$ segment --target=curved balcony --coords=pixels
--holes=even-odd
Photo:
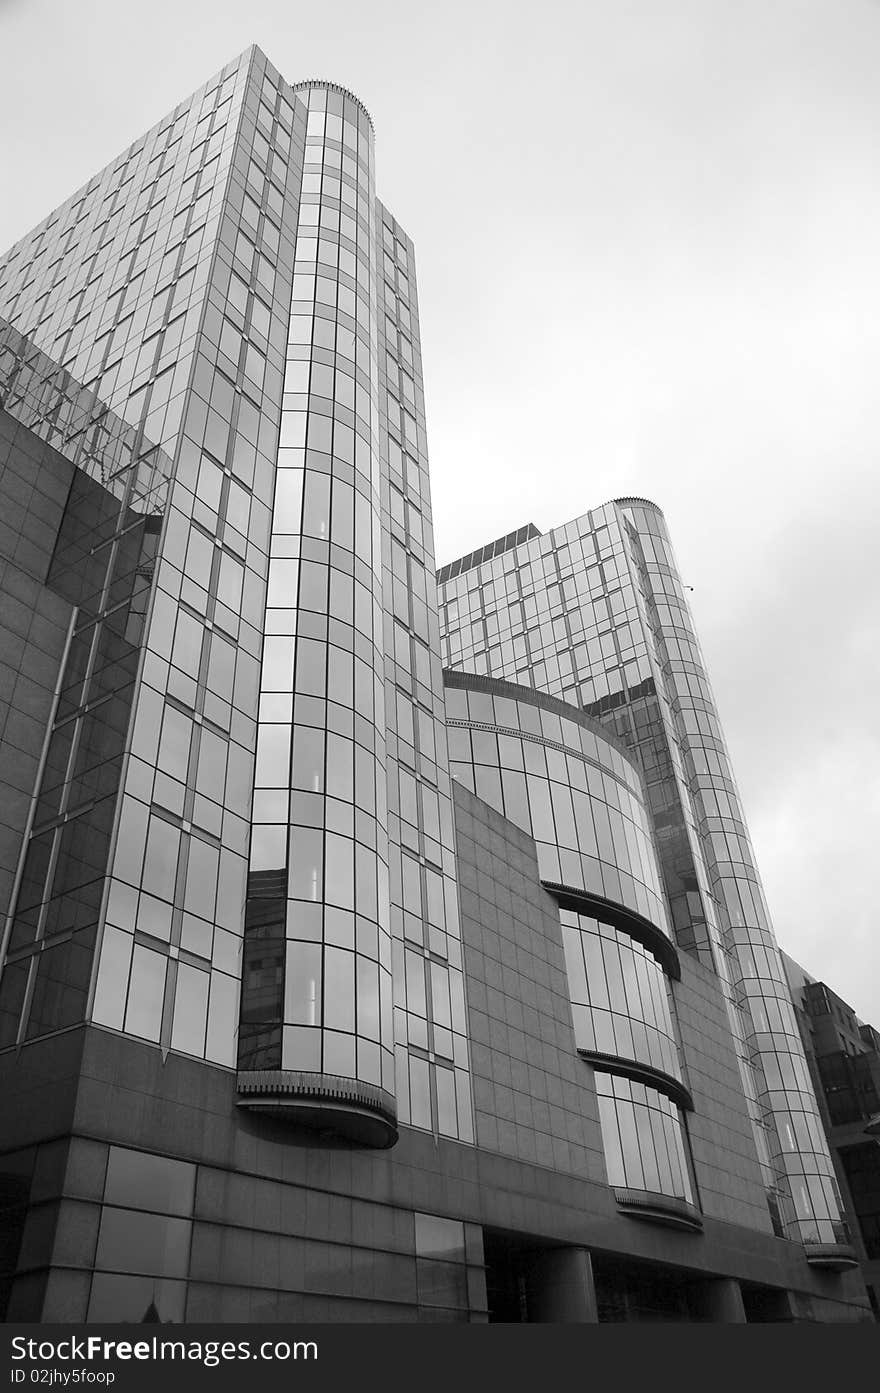
[[[257,1070],[238,1073],[237,1079],[237,1105],[250,1111],[285,1121],[294,1126],[318,1132],[323,1140],[386,1150],[398,1140],[396,1105],[391,1095],[379,1087],[339,1076],[284,1070]]]
[[[624,906],[594,894],[589,894],[575,887],[542,879],[542,884],[554,897],[561,908],[582,915],[591,916],[618,929],[648,949],[659,961],[667,977],[673,980],[680,980],[681,972],[678,952],[675,945],[667,935],[647,918]]]
[[[655,1081],[637,1080],[632,1070],[612,1066],[596,1066],[595,1079],[608,1181],[619,1205],[637,1217],[654,1219],[659,1222],[679,1222],[679,1226],[698,1227],[700,1222],[685,1124],[679,1104],[670,1092],[667,1080],[660,1089]]]
[[[836,1272],[842,1271],[859,1266],[858,1256],[854,1248],[847,1244],[841,1243],[830,1244],[805,1245],[806,1258],[809,1266]]]
[[[662,1193],[627,1189],[614,1189],[614,1196],[619,1209],[631,1217],[691,1232],[701,1232],[703,1227],[702,1216],[697,1208],[687,1202]]]
[[[632,1080],[664,1094],[678,1107],[686,1111],[694,1111],[693,1099],[690,1092],[680,1079],[655,1067],[625,1060],[620,1057],[578,1047],[578,1055],[603,1073]]]
[[[656,952],[657,932],[633,934],[629,915],[616,914],[580,898],[559,896],[560,918],[576,1045],[581,1056],[606,1072],[629,1077],[665,1092],[679,1107],[692,1108],[692,1101],[683,1079],[668,982],[667,955]],[[670,963],[678,970],[677,958]]]

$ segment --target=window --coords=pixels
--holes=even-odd
[[[595,1071],[602,1135],[609,1182],[612,1186],[642,1190],[664,1194],[694,1204],[694,1198],[683,1117],[677,1106],[663,1094],[634,1081]]]

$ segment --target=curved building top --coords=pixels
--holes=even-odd
[[[336,92],[351,100],[363,113],[369,124],[371,132],[375,135],[375,126],[369,111],[361,100],[349,89],[335,82],[323,79],[305,79],[292,85],[293,92],[299,92],[305,89],[322,88]]]
[[[532,837],[536,844],[541,878],[552,888],[606,902],[646,921],[666,937],[671,937],[663,888],[651,834],[647,800],[639,771],[621,743],[605,728],[565,702],[516,684],[459,671],[444,673],[451,775]]]
[[[612,502],[617,506],[623,507],[634,506],[648,507],[657,512],[662,514],[662,509],[652,500],[638,496],[627,496],[613,499]]]
[[[640,770],[625,742],[605,725],[582,710],[559,698],[526,686],[461,670],[443,669],[444,687],[447,693],[447,717],[450,714],[449,690],[464,689],[471,692],[482,692],[507,698],[557,715],[560,719],[570,721],[593,734],[597,741],[596,754],[597,758],[602,744],[616,750],[629,770],[624,775],[615,762],[606,766],[615,777],[622,778],[640,798],[644,797]],[[591,755],[593,746],[588,746]]]
[[[539,539],[543,541],[545,549],[556,544],[558,538],[562,537],[583,522],[599,518],[604,510],[616,508],[646,508],[652,510],[662,519],[664,515],[661,507],[651,500],[640,496],[625,496],[610,500],[568,522],[559,524],[547,533],[542,533],[534,523],[529,523],[510,533],[440,567],[436,573],[437,586],[443,586],[460,576],[508,552]]]

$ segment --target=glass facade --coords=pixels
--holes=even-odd
[[[650,950],[626,933],[589,915],[560,909],[567,972],[572,999],[575,1040],[580,1050],[642,1064],[680,1080],[681,1066],[672,1016],[670,991],[662,965]]]
[[[453,776],[534,838],[543,880],[606,898],[638,913],[669,935],[669,924],[638,771],[615,739],[570,708],[538,698],[534,692],[505,683],[464,686],[450,673],[447,685],[447,711],[451,771]]]
[[[682,1115],[678,1107],[663,1093],[630,1079],[596,1072],[596,1078],[602,1134],[610,1185],[664,1195],[693,1204],[694,1196],[689,1163],[687,1138]]]
[[[413,244],[375,194],[372,123],[359,101],[333,83],[287,84],[253,48],[227,67],[56,211],[0,263],[0,311],[138,436],[140,490],[148,439],[161,451],[163,492],[132,568],[142,615],[125,691],[130,713],[96,757],[116,779],[83,910],[96,948],[76,969],[84,1014],[100,1025],[249,1074],[327,1077],[378,1091],[390,1116],[469,1142],[473,1128],[435,585]],[[38,913],[59,836],[71,846],[58,871],[81,853],[73,826],[57,832],[43,816],[22,883],[22,915]],[[10,963],[11,1031],[20,1031],[25,966]],[[57,786],[61,747],[46,769]]]
[[[645,604],[645,613],[668,696],[671,724],[681,752],[684,784],[698,834],[713,910],[709,918],[716,958],[736,1006],[738,1031],[751,1064],[760,1115],[775,1170],[794,1203],[795,1230],[805,1242],[833,1242],[845,1235],[842,1204],[798,1028],[713,697],[662,512],[641,500],[621,500],[620,506],[631,560]]]
[[[444,567],[440,592],[444,664],[451,669],[526,684],[581,708],[624,741],[639,762],[676,943],[716,973],[721,983],[771,1210],[779,1231],[808,1243],[835,1243],[846,1238],[837,1188],[779,958],[698,645],[661,513],[643,500],[623,498],[544,535],[533,536],[491,554],[473,553],[469,564]]]
[[[554,1320],[586,1278],[593,1219],[612,1246],[634,1216],[700,1229],[698,1184],[707,1216],[748,1227],[761,1266],[773,1246],[766,1192],[786,1236],[819,1245],[841,1243],[833,1175],[711,694],[661,516],[642,500],[619,500],[544,537],[530,524],[435,572],[414,245],[377,194],[372,120],[358,98],[332,82],[288,83],[251,48],[130,147],[0,260],[0,484],[32,529],[0,522],[0,740],[0,911],[0,1074],[13,1099],[0,1152],[0,1312],[40,1304],[94,1321],[359,1319],[485,1320],[488,1269],[497,1306]],[[61,1107],[71,1100],[70,1134],[36,1135],[29,1082],[46,1060]],[[725,1247],[706,1225],[705,1271]],[[58,1206],[51,1234],[30,1215]]]
[[[555,698],[509,682],[453,671],[445,673],[451,773],[456,779],[534,839],[541,881],[558,897],[561,932],[576,1049],[595,1065],[604,1137],[608,1170],[614,1184],[682,1198],[683,1171],[677,1161],[682,1125],[679,1109],[667,1092],[691,1105],[683,1079],[667,971],[678,971],[659,868],[651,836],[644,785],[630,754],[599,722]],[[653,1126],[664,1139],[662,1150],[647,1149]],[[664,1092],[644,1085],[645,1076],[655,1081]],[[615,1070],[614,1076],[601,1072],[603,1063]]]
[[[184,381],[178,409],[163,429],[173,426],[174,473],[160,551],[113,860],[92,1020],[229,1067],[235,1064],[256,719],[283,350],[276,321],[289,300],[290,268],[283,237],[286,213],[298,200],[302,127],[292,106],[264,102],[262,76],[246,54],[147,137],[132,179],[120,188],[123,225],[152,188],[148,181],[158,159],[183,218],[157,218],[150,263],[171,268],[175,286],[186,277],[195,206],[201,202],[209,217],[194,247],[192,334],[185,327],[178,364]],[[126,381],[122,371],[114,390],[131,392],[121,410],[139,415],[136,380]],[[181,230],[185,239],[183,261],[175,250]]]
[[[384,638],[384,676],[396,1102],[399,1121],[469,1143],[475,1139],[444,691],[442,676],[414,247],[411,240],[384,204],[377,200],[377,238],[381,235],[381,268],[377,267],[379,354],[379,434],[383,460],[382,499]]]
[[[555,696],[599,720],[630,747],[635,746],[651,814],[652,826],[677,942],[712,967],[712,951],[705,925],[707,883],[698,850],[696,829],[686,801],[679,750],[667,737],[664,691],[639,585],[632,572],[618,511],[612,503],[544,536],[537,534],[486,559],[480,551],[469,568],[444,567],[440,590],[444,666],[516,682]]]
[[[107,864],[158,541],[167,500],[171,463],[167,456],[112,413],[7,324],[0,329],[0,404],[74,466],[45,584],[71,606],[71,620],[13,894],[4,935],[5,970],[0,981],[0,1047],[30,1040],[85,1019]]]
[[[263,646],[247,915],[240,1068],[288,1069],[357,1079],[393,1092],[393,1068],[384,692],[382,686],[382,588],[373,157],[371,122],[357,100],[322,85],[298,89],[308,109],[301,198],[298,212]],[[267,992],[264,981],[269,963],[276,961],[277,994]]]

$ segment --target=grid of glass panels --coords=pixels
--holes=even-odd
[[[416,1211],[414,1215],[417,1290],[421,1320],[452,1322],[468,1322],[472,1312],[486,1312],[486,1301],[482,1233],[479,1226]]]
[[[753,1028],[751,1012],[758,998],[772,1002],[773,1019],[788,1019],[775,974],[750,978],[740,965],[739,944],[777,952],[766,915],[735,792],[694,632],[660,513],[637,498],[611,504],[460,573],[440,588],[445,664],[521,681],[583,706],[639,751],[677,942],[716,971],[723,988],[743,1086],[775,1225],[808,1243],[843,1238],[830,1159],[816,1128],[815,1096],[796,1085],[786,1105],[783,1091],[770,1088],[764,1077],[762,1032]],[[796,1066],[780,1063],[783,1055],[803,1058],[799,1042],[787,1027],[776,1036],[769,1077],[795,1077]],[[731,932],[723,932],[719,912],[732,920]],[[639,547],[643,534],[649,536],[647,559]],[[711,829],[706,816],[728,819]]]
[[[381,238],[381,273],[378,277],[379,326],[380,434],[387,471],[381,492],[384,533],[385,675],[396,1088],[399,1120],[471,1143],[474,1135],[451,798],[434,571],[433,540],[413,243],[385,206],[377,202],[377,233]]]
[[[595,1074],[601,1128],[609,1185],[666,1195],[691,1204],[695,1203],[684,1118],[679,1108],[663,1093],[629,1079],[603,1073],[597,1070]]]
[[[455,686],[447,688],[448,735],[451,773],[461,782],[535,838],[542,879],[605,897],[634,910],[668,933],[667,911],[638,772],[612,742],[578,719],[569,719],[535,701],[532,693],[518,699],[515,686],[505,695]]]
[[[560,909],[560,918],[577,1048],[591,1052],[596,1052],[647,1065],[680,1080],[681,1066],[673,1024],[669,989],[663,968],[651,951],[622,931],[588,915]]]
[[[657,508],[640,500],[624,500],[631,555],[644,592],[647,614],[673,706],[673,721],[684,755],[684,770],[718,916],[717,940],[739,1013],[774,1162],[786,1175],[795,1209],[797,1235],[805,1242],[834,1242],[846,1238],[842,1207],[780,955],[775,940],[730,762],[700,649],[664,519]]]
[[[654,675],[630,577],[621,557],[612,504],[542,536],[538,535],[447,580],[440,588],[443,665],[526,683],[584,708],[634,689]]]
[[[239,1067],[278,1068],[346,1076],[393,1091],[382,636],[382,589],[375,295],[372,272],[375,255],[372,133],[369,118],[356,100],[337,89],[317,84],[296,89],[308,115],[297,230],[272,528],[260,695],[246,937],[247,958]]]
[[[453,577],[449,566],[442,573],[449,578],[439,587],[444,665],[521,683],[560,697],[608,726],[630,746],[635,747],[657,838],[657,849],[678,945],[714,966],[706,922],[707,882],[697,848],[697,833],[689,807],[677,746],[667,738],[671,720],[639,587],[631,572],[620,519],[614,505],[607,505],[545,535],[536,535],[495,557],[477,561]]]
[[[186,1282],[189,1270],[196,1175],[195,1164],[122,1147],[109,1147],[99,1228],[93,1262],[87,1318],[91,1321],[119,1322],[143,1320],[152,1305],[161,1321],[182,1322],[185,1312]]]
[[[260,704],[260,664],[281,407],[289,424],[308,416],[307,438],[286,435],[279,517],[292,518],[296,450],[303,479],[314,463],[314,488],[302,492],[310,520],[327,506],[321,456],[339,460],[329,500],[331,537],[298,537],[287,521],[276,529],[277,587],[299,562],[298,628],[266,636],[301,640],[305,683],[309,642],[344,655],[325,675],[341,695],[352,684],[351,708],[341,730],[314,719],[321,697],[304,690],[301,725],[307,741],[325,733],[325,780],[337,736],[366,752],[365,728],[373,719],[377,842],[382,843],[382,705],[388,743],[391,929],[400,955],[396,1047],[403,1115],[414,1124],[470,1140],[472,1132],[453,842],[438,647],[413,244],[372,194],[371,158],[339,128],[349,97],[328,83],[321,157],[303,177],[308,111],[257,50],[249,49],[19,242],[0,266],[0,305],[131,422],[142,425],[175,456],[175,472],[159,554],[120,813],[93,1017],[103,1025],[228,1065],[236,1062],[240,971],[257,723],[272,727],[291,687],[267,686]],[[245,972],[256,1024],[271,1012],[279,1025],[285,999],[286,917],[268,897],[248,910],[255,933]],[[381,856],[353,803],[356,823],[322,830],[355,848],[354,880],[364,859],[377,859],[377,926],[386,896]],[[265,855],[279,788],[261,785],[254,852]],[[317,1000],[306,960],[303,991],[291,981],[292,1029]],[[314,792],[291,787],[308,854]],[[306,216],[296,290],[292,286],[301,185]],[[388,978],[389,954],[371,942],[362,956]],[[375,1017],[372,967],[359,990],[368,1022]],[[328,584],[325,614],[310,606],[332,564],[338,586]],[[285,663],[280,645],[270,645],[267,679]],[[365,463],[357,421],[369,422],[369,463]],[[297,334],[307,320],[316,327],[308,343]],[[344,847],[339,882],[344,887],[350,867]],[[292,303],[306,309],[288,332]],[[323,339],[332,323],[341,326],[333,345]],[[314,945],[304,914],[302,946]]]
[[[223,205],[250,64],[246,57],[231,64],[80,189],[10,250],[0,263],[0,313],[132,425],[143,424],[147,437],[164,446],[176,442],[190,373],[192,341],[198,331],[218,222]]]
[[[153,597],[130,741],[92,1015],[101,1024],[229,1066],[235,1064],[242,934],[266,575],[293,252],[290,230],[299,200],[306,115],[252,49],[206,84],[17,246],[0,271],[0,294],[18,321],[29,325],[131,422],[151,428],[175,456],[175,470],[157,561]]]
[[[609,504],[455,577],[440,589],[445,662],[495,676],[511,676],[583,706],[637,750],[648,797],[677,942],[718,972],[724,988],[758,1155],[770,1190],[778,1185],[770,1160],[772,1145],[757,1098],[758,1084],[745,1045],[745,1030],[718,943],[715,913],[671,710],[638,573],[634,567],[625,522],[615,504]],[[784,1193],[773,1204],[785,1205]]]
[[[303,124],[251,55],[195,103],[212,120],[231,96],[237,119],[228,134],[230,163],[213,166],[211,199],[218,209],[194,282],[201,295],[201,330],[189,344],[190,376],[180,421],[175,474],[163,538],[118,832],[92,1018],[102,1024],[231,1067],[236,1057],[243,921],[265,589],[283,362],[283,330],[289,306],[292,255],[284,230],[299,194]]]
[[[129,717],[172,462],[6,324],[0,336],[0,404],[76,465],[46,584],[75,607],[40,782],[31,811],[15,898],[11,904],[0,988],[0,1047],[32,1039],[84,1020]]]

